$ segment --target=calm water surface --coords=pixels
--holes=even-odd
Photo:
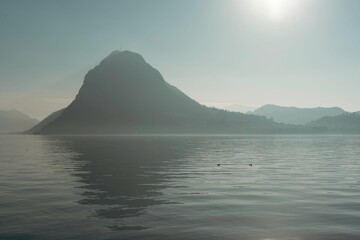
[[[307,239],[360,239],[360,136],[191,136],[73,137],[0,135],[0,239],[180,239],[225,239],[273,239]]]

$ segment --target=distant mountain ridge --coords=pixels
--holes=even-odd
[[[306,125],[307,127],[315,129],[326,132],[337,133],[354,133],[359,134],[360,132],[360,114],[356,113],[346,113],[341,115],[335,116],[329,116],[321,118],[317,120],[313,121]]]
[[[61,109],[59,110],[54,112],[49,115],[36,125],[26,131],[25,131],[22,133],[28,134],[32,134],[40,132],[42,129],[44,127],[56,119],[61,115],[64,110],[65,109]]]
[[[294,127],[276,123],[263,117],[238,113],[234,113],[204,106],[189,97],[175,87],[167,83],[158,71],[148,64],[141,55],[128,51],[114,51],[97,66],[86,74],[84,82],[75,99],[67,108],[55,113],[33,129],[30,133],[41,134],[107,134],[130,133],[269,133],[287,131],[292,131]]]
[[[248,112],[251,114],[262,116],[269,118],[271,118],[276,122],[299,125],[304,125],[320,118],[328,116],[337,116],[345,113],[345,111],[338,107],[326,108],[322,107],[314,108],[308,108],[286,107],[269,104],[261,107],[252,112]]]
[[[0,133],[12,133],[21,132],[30,128],[39,123],[39,121],[30,117],[23,113],[16,110],[0,110]]]
[[[247,106],[245,105],[235,104],[231,104],[229,105],[228,105],[222,108],[224,108],[224,109],[229,111],[236,112],[246,113],[256,110],[256,107]]]

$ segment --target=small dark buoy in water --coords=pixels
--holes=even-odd
[[[248,165],[252,167],[253,165],[254,164],[250,164]]]
[[[217,166],[220,166],[220,164],[217,164]]]

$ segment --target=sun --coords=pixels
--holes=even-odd
[[[292,11],[296,10],[296,6],[298,5],[299,0],[250,0],[253,7],[255,9],[259,12],[266,15],[270,20],[277,21],[285,19],[288,16],[290,16]]]
[[[268,5],[267,6],[269,16],[271,19],[278,20],[285,14],[286,8],[285,10],[286,4],[285,0],[265,0],[264,4]]]

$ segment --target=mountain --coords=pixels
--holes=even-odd
[[[313,121],[305,126],[309,127],[309,128],[321,130],[325,132],[336,133],[355,133],[360,134],[360,114],[356,113],[346,113],[341,115],[329,117],[329,116]]]
[[[44,127],[56,119],[61,115],[64,110],[65,109],[61,109],[61,110],[56,111],[51,114],[36,125],[30,129],[24,132],[26,134],[32,134],[40,132],[42,129]]]
[[[35,119],[31,118],[25,114],[20,112],[16,110],[0,110],[0,133],[10,133],[21,132],[32,127],[38,123],[39,121]]]
[[[246,113],[249,112],[253,111],[257,108],[253,107],[244,105],[234,104],[230,104],[232,105],[225,106],[224,109],[229,111],[236,112]]]
[[[114,51],[97,66],[86,74],[84,81],[74,101],[62,111],[51,117],[51,121],[36,127],[33,133],[40,134],[106,134],[129,133],[259,133],[268,133],[272,132],[291,131],[293,127],[276,123],[263,117],[238,113],[234,113],[204,106],[189,97],[175,87],[167,83],[158,71],[148,64],[141,55],[128,51]]]
[[[282,123],[290,124],[303,125],[326,116],[335,116],[340,115],[346,112],[342,109],[337,107],[327,108],[320,107],[316,108],[306,108],[286,107],[274,105],[268,104],[270,105],[265,105],[261,107],[250,113],[255,115],[264,116],[268,118],[272,118],[274,121]]]

